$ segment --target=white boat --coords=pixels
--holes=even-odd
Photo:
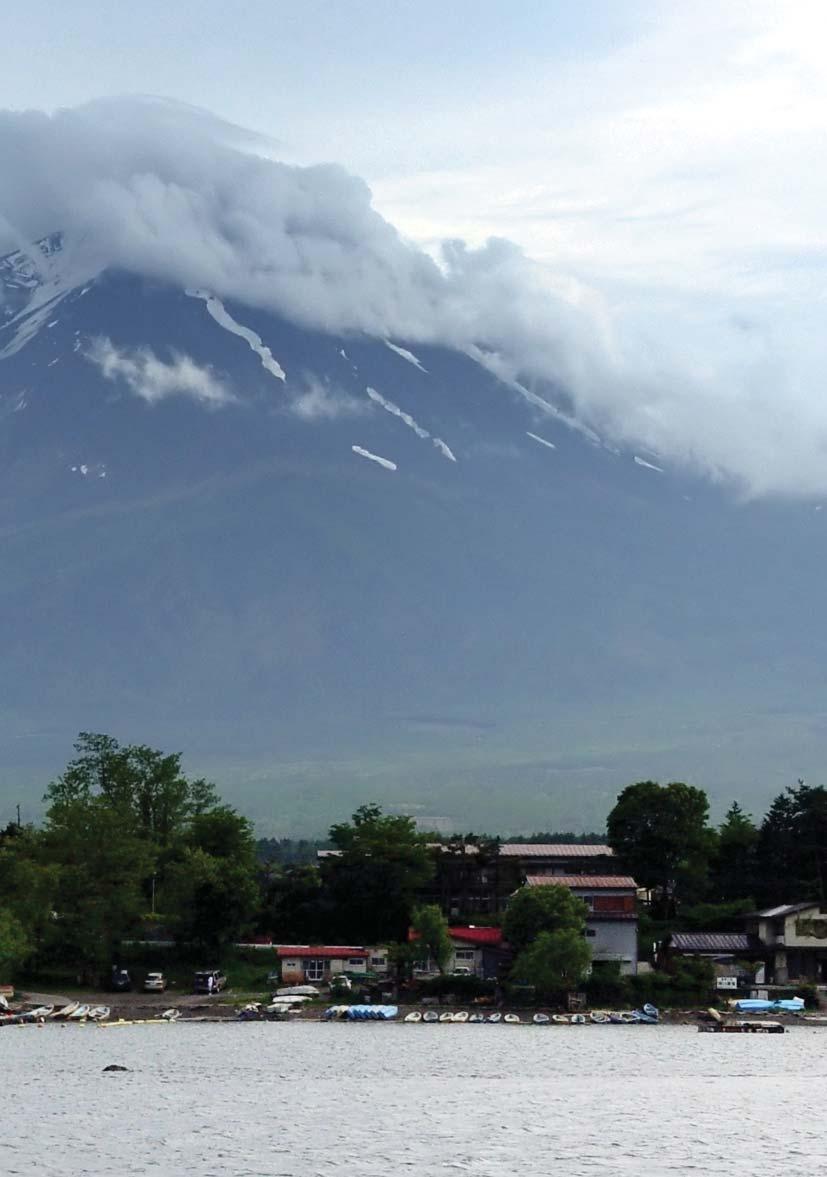
[[[597,1024],[608,1024],[610,1020],[608,1012],[602,1011],[592,1011],[589,1015],[591,1022]]]
[[[275,995],[271,999],[271,1003],[276,1005],[281,1004],[287,1006],[300,1006],[314,1000],[310,995],[288,995],[280,993]]]
[[[440,1023],[452,1023],[454,1020],[454,1014],[450,1012],[446,1012],[439,1015],[438,1019]]]
[[[80,1021],[87,1018],[91,1007],[87,1004],[80,1004],[73,1012],[68,1015],[68,1020]]]
[[[549,1024],[550,1018],[548,1014],[542,1013],[535,1013],[532,1020],[535,1025],[544,1025]]]
[[[588,1019],[584,1014],[580,1013],[573,1013],[570,1020],[572,1025],[583,1025],[587,1024]]]
[[[437,1023],[440,1019],[438,1012],[433,1010],[430,1010],[423,1014],[423,1022],[428,1023]]]
[[[110,1007],[108,1006],[102,1005],[93,1007],[89,1011],[88,1016],[91,1021],[101,1022],[108,1018],[110,1014]]]
[[[477,1024],[486,1022],[485,1015],[479,1012],[475,1012],[470,1015],[468,1019],[469,1023],[473,1023]]]
[[[319,998],[320,992],[314,985],[298,985],[278,988],[275,993],[274,997],[279,997],[283,996],[292,997]]]
[[[502,1020],[503,1015],[499,1012],[495,1012],[487,1016],[486,1021],[490,1024],[499,1024]]]
[[[455,1013],[452,1020],[456,1023],[466,1023],[469,1019],[469,1015],[467,1011],[460,1011]]]
[[[568,1015],[556,1013],[558,1014],[552,1014],[551,1019],[553,1023],[563,1025],[570,1025],[570,1018]]]
[[[418,1023],[422,1021],[423,1016],[421,1012],[417,1011],[411,1011],[405,1016],[404,1021],[408,1023]]]
[[[162,1012],[161,1017],[163,1020],[171,1022],[177,1021],[181,1015],[180,1011],[176,1008],[171,1008]]]
[[[79,1007],[79,1001],[73,1001],[53,1011],[50,1016],[50,1020],[62,1020],[71,1016]]]
[[[35,1008],[28,1012],[28,1016],[35,1021],[39,1021],[44,1019],[50,1017],[54,1009],[54,1005],[43,1005]]]
[[[519,1015],[514,1013],[508,1013],[504,1015],[503,1022],[511,1024],[516,1024],[521,1022],[521,1019]]]

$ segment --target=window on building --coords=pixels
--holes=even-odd
[[[596,935],[596,931],[593,929],[586,929],[585,934],[587,938],[594,938]]]
[[[473,961],[475,954],[474,950],[464,949],[456,949],[454,954],[457,961]]]
[[[324,979],[326,968],[326,960],[314,958],[305,960],[305,973],[307,981],[320,981]]]
[[[375,967],[380,967],[384,966],[385,962],[385,958],[382,956],[372,956],[370,959],[370,964]]]
[[[363,967],[365,962],[363,958],[352,958],[348,960],[348,968],[359,968]]]

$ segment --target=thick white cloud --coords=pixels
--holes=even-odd
[[[86,354],[86,358],[100,369],[105,378],[114,382],[123,380],[132,392],[151,405],[172,396],[186,396],[210,408],[224,407],[235,399],[230,389],[207,367],[200,366],[189,356],[174,351],[169,362],[162,360],[149,348],[128,350],[118,348],[109,338],[99,337],[93,341]]]
[[[474,248],[460,241],[446,241],[428,253],[403,238],[375,211],[367,185],[334,164],[295,168],[266,157],[271,147],[212,117],[168,102],[119,99],[46,115],[38,112],[0,113],[0,236],[13,246],[61,227],[66,234],[68,263],[81,274],[111,265],[283,313],[298,322],[333,331],[360,331],[402,343],[442,343],[468,351],[501,375],[563,406],[584,425],[733,483],[747,493],[819,494],[827,491],[827,401],[820,393],[825,354],[821,305],[749,298],[716,300],[666,284],[612,298],[549,264],[536,265],[508,241],[493,238]],[[121,358],[145,381],[145,369],[169,364],[136,354]],[[201,398],[223,404],[228,392],[211,376],[213,393]]]

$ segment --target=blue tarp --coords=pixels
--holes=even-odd
[[[735,1009],[740,1012],[801,1012],[805,1007],[804,999],[797,997],[789,999],[768,1000],[764,999],[740,999],[735,1002]]]

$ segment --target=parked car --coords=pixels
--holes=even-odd
[[[227,977],[219,970],[202,970],[195,973],[194,984],[194,992],[203,994],[218,993],[227,985]]]
[[[162,972],[148,972],[144,980],[143,987],[144,992],[164,992],[167,987],[167,981]]]
[[[110,987],[112,991],[119,992],[125,992],[132,990],[132,980],[130,974],[127,970],[113,966],[110,979]]]

